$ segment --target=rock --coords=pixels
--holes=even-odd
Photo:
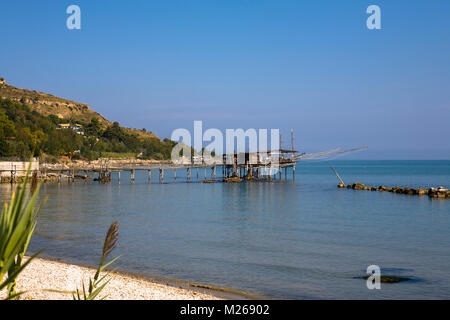
[[[412,279],[407,277],[389,276],[381,276],[380,280],[382,284],[383,283],[395,283],[407,281],[411,280]]]
[[[428,194],[428,190],[427,189],[419,188],[416,190],[416,194],[421,195],[423,195]]]
[[[404,188],[403,190],[403,194],[411,195],[415,195],[416,194],[416,190],[411,188]]]
[[[403,189],[398,186],[397,186],[391,190],[393,191],[391,192],[395,193],[399,193],[399,194],[403,193]]]
[[[359,183],[355,183],[352,185],[352,189],[357,190],[363,190],[365,188],[364,184]]]
[[[241,182],[244,180],[238,177],[232,177],[230,178],[226,178],[225,177],[224,182]]]
[[[407,277],[391,276],[381,276],[380,279],[381,283],[397,283],[412,280],[412,279]],[[366,280],[370,277],[368,276],[365,276],[362,278]]]

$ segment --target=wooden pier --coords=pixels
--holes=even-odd
[[[135,182],[137,170],[147,172],[147,180],[150,184],[152,180],[152,172],[159,172],[159,182],[164,183],[167,172],[171,172],[174,182],[180,181],[180,176],[176,173],[181,171],[186,173],[185,178],[186,182],[196,181],[205,183],[222,182],[265,181],[282,181],[284,175],[284,180],[288,182],[288,170],[291,169],[292,175],[292,181],[295,181],[295,169],[298,161],[304,159],[319,158],[337,154],[360,150],[368,147],[345,150],[336,149],[314,154],[300,154],[292,148],[291,150],[280,150],[261,152],[247,152],[222,155],[221,159],[212,163],[202,159],[200,163],[191,160],[190,164],[169,165],[141,166],[134,165],[112,166],[106,160],[100,165],[95,166],[87,165],[76,165],[57,168],[47,164],[41,165],[39,169],[32,171],[38,173],[41,180],[46,181],[60,182],[64,181],[73,182],[77,179],[97,181],[103,183],[108,183],[112,181],[112,174],[115,173],[119,183],[123,177],[121,173],[128,171],[131,183]],[[8,180],[12,183],[19,182],[14,178],[20,174],[15,169],[9,169],[10,176]],[[199,177],[203,170],[203,178]]]
[[[145,172],[147,176],[147,182],[150,184],[155,177],[152,173],[157,172],[157,178],[159,183],[164,183],[168,176],[173,178],[169,181],[178,182],[184,181],[187,182],[195,181],[204,182],[233,182],[266,180],[277,180],[278,176],[280,181],[283,179],[282,171],[284,170],[284,180],[288,180],[288,169],[292,167],[292,180],[295,180],[295,170],[296,160],[292,159],[280,159],[279,164],[267,163],[251,163],[249,160],[241,164],[237,162],[238,156],[234,156],[233,163],[194,164],[190,165],[141,166],[106,166],[99,168],[78,166],[68,169],[54,169],[43,167],[41,171],[41,178],[45,180],[52,180],[73,182],[75,178],[88,180],[89,179],[105,183],[110,183],[113,179],[113,175],[119,183],[125,177],[122,173],[126,172],[129,177],[131,183],[135,182],[137,172]],[[185,174],[179,174],[180,171]]]

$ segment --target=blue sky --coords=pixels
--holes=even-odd
[[[98,0],[70,1],[61,0],[31,1],[3,1],[0,5],[1,36],[0,75],[14,86],[47,92],[66,98],[86,103],[109,119],[130,127],[145,128],[162,137],[169,136],[175,128],[192,128],[194,120],[203,120],[204,128],[280,128],[286,138],[294,128],[297,148],[309,152],[341,146],[346,147],[369,145],[370,149],[352,157],[379,159],[450,159],[450,0],[413,1],[399,0],[381,1],[221,0],[164,0],[102,1]],[[366,25],[366,8],[372,4],[380,5],[382,15],[382,30],[367,30]],[[82,13],[82,30],[66,29],[66,8],[72,4],[80,5]]]

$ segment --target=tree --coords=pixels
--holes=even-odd
[[[92,118],[90,122],[84,129],[85,134],[89,136],[99,137],[101,134],[101,127],[100,123],[98,119],[94,117],[95,118]]]
[[[0,139],[4,139],[12,137],[15,135],[15,127],[14,122],[12,122],[4,112],[0,109]]]

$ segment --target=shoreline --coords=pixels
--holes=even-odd
[[[98,298],[107,295],[106,300],[221,300],[236,299],[243,300],[252,298],[244,293],[224,288],[216,288],[212,286],[167,279],[155,279],[128,272],[114,271],[109,274],[111,279]],[[95,268],[59,261],[48,257],[44,258],[35,258],[17,278],[17,292],[26,291],[19,299],[24,300],[72,300],[71,292],[81,287],[83,279],[86,284],[90,276],[94,276]],[[3,290],[0,294],[0,299],[4,298],[5,293]]]
[[[219,299],[232,300],[266,300],[271,298],[264,295],[225,287],[221,287],[207,284],[176,279],[163,277],[164,276],[148,275],[143,273],[120,269],[116,269],[110,273],[112,274],[116,274],[128,277],[140,279],[148,282],[170,287],[181,288],[211,295]],[[71,265],[94,270],[94,268],[80,260],[68,258],[64,258],[43,255],[38,258],[46,261],[63,263],[64,264]]]

